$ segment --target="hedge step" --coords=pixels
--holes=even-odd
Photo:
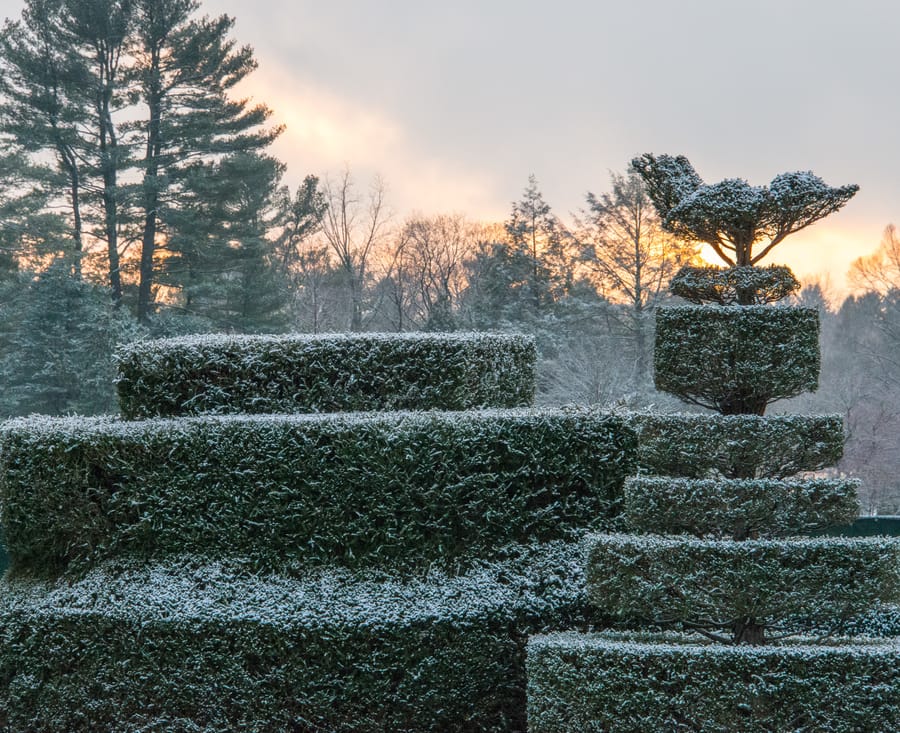
[[[838,640],[824,644],[805,638],[767,646],[728,646],[671,636],[560,633],[531,637],[527,653],[528,697],[528,728],[531,733],[647,733],[651,731],[702,731],[706,733],[779,733],[787,731],[813,731],[819,733],[894,733],[900,729],[900,645],[895,641]]]
[[[7,582],[0,585],[0,726],[5,731],[186,731],[207,733],[231,731],[524,731],[525,694],[524,645],[529,632],[585,626],[589,619],[580,578],[581,548],[558,544],[522,551],[518,557],[450,578],[438,574],[415,583],[352,574],[347,571],[321,571],[299,581],[275,576],[242,576],[228,565],[195,563],[100,568],[75,583]]]
[[[117,351],[118,374],[117,385],[122,413],[128,418],[209,413],[273,413],[427,409],[460,410],[483,407],[517,407],[530,405],[534,395],[536,350],[533,337],[514,334],[453,333],[418,333],[410,334],[344,334],[264,336],[209,335],[135,342]]]
[[[476,558],[490,558],[505,544],[560,539],[584,527],[601,528],[617,505],[625,477],[633,472],[637,439],[620,418],[599,411],[501,410],[493,411],[276,416],[216,416],[124,422],[106,419],[23,419],[0,425],[0,512],[13,573],[47,575],[87,568],[95,561],[122,556],[152,560],[188,553],[214,558],[243,557],[259,570],[287,570],[334,563],[352,567],[378,567],[419,572],[435,564],[449,568]]]
[[[589,599],[604,613],[623,619],[653,623],[685,623],[694,628],[726,631],[735,620],[750,619],[757,625],[776,629],[775,634],[796,633],[812,625],[837,628],[851,616],[865,612],[880,602],[893,602],[900,594],[900,540],[893,538],[837,538],[831,537],[736,541],[655,535],[603,534],[590,537],[587,573]]]

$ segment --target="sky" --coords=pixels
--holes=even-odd
[[[685,154],[708,183],[737,176],[759,186],[785,170],[812,170],[832,185],[858,184],[861,190],[844,210],[791,237],[773,251],[767,262],[789,264],[802,277],[826,276],[839,292],[851,261],[876,249],[886,224],[900,221],[900,161],[897,29],[900,25],[900,4],[889,0],[620,0],[443,0],[204,0],[203,12],[235,16],[234,38],[253,47],[259,66],[240,91],[269,105],[286,130],[273,149],[288,165],[287,181],[294,186],[308,173],[337,175],[346,164],[363,187],[376,173],[385,180],[395,216],[461,212],[476,220],[504,220],[533,173],[545,197],[565,222],[582,207],[587,190],[598,194],[608,189],[610,172],[624,172],[631,158],[644,152]],[[15,0],[0,0],[4,15],[18,16],[23,4]]]

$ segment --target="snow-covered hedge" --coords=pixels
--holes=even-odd
[[[441,409],[461,410],[479,407],[516,407],[530,405],[534,394],[536,351],[533,337],[513,334],[450,333],[444,334],[417,333],[413,334],[351,334],[256,336],[215,335],[136,342],[117,352],[119,401],[124,416],[131,418],[209,413],[247,413]]]
[[[813,532],[833,525],[848,524],[857,518],[859,511],[857,492],[860,482],[852,479],[691,479],[660,477],[630,477],[624,486],[624,519],[629,531],[662,534],[690,534],[698,536],[743,539],[750,537],[774,537]]]
[[[657,310],[654,359],[656,387],[687,402],[716,410],[725,414],[761,414],[771,402],[817,389],[820,360],[818,340],[818,312],[813,308],[750,306],[686,306]]]
[[[561,628],[584,628],[592,620],[583,595],[583,549],[555,542],[499,563],[485,564],[458,578],[433,573],[425,579],[407,582],[324,569],[297,580],[274,576],[244,576],[235,567],[189,563],[97,568],[79,582],[0,582],[0,726],[5,731],[144,731],[205,733],[243,731],[524,731],[525,695],[524,650],[527,634]]]
[[[734,647],[676,638],[572,633],[532,637],[528,644],[528,730],[532,733],[644,733],[670,731],[702,731],[706,733],[891,733],[900,730],[900,646],[895,640],[884,642],[861,640],[820,644],[811,639],[768,646]]]
[[[575,528],[600,527],[620,500],[624,478],[635,470],[636,438],[620,418],[598,411],[544,410],[201,417],[124,422],[100,418],[27,418],[4,423],[0,429],[0,513],[13,572],[45,574],[81,569],[102,558],[123,555],[151,559],[187,552],[214,558],[243,557],[255,568],[291,570],[329,562],[354,567],[426,568],[435,562],[447,568],[474,557],[489,557],[502,544],[560,538]]]
[[[788,540],[751,540],[742,542],[656,535],[600,534],[591,538],[586,576],[590,600],[603,612],[624,619],[670,624],[684,622],[692,627],[729,629],[737,619],[752,619],[771,633],[794,633],[813,624],[834,626],[854,615],[867,611],[880,602],[900,601],[900,540],[891,538],[796,538]]]
[[[844,438],[843,422],[840,415],[781,415],[777,416],[632,413],[625,418],[639,436],[639,470],[645,474],[701,478],[711,476],[731,478],[782,478],[804,471],[815,471],[835,464],[842,457]]]
[[[743,299],[751,300],[755,305],[777,302],[799,289],[800,283],[787,266],[771,265],[766,267],[740,266],[724,268],[713,266],[683,266],[670,282],[670,292],[695,304],[712,303],[723,305],[736,305]]]

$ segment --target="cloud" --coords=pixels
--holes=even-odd
[[[507,197],[494,174],[487,170],[461,166],[442,156],[420,148],[413,136],[398,120],[379,108],[341,96],[287,69],[268,63],[246,80],[240,92],[267,102],[273,107],[273,122],[286,125],[285,131],[273,147],[273,153],[288,165],[288,183],[294,185],[308,173],[326,175],[347,164],[360,183],[376,174],[383,177],[387,186],[392,207],[403,212],[418,210],[428,213],[460,211],[474,218],[494,218],[506,215]]]

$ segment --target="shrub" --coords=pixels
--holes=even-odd
[[[423,409],[462,410],[479,407],[516,407],[530,405],[534,395],[536,351],[533,337],[511,334],[415,334],[349,334],[262,336],[215,335],[137,342],[118,350],[118,395],[123,414],[129,418],[214,413],[318,412]]]
[[[893,642],[839,641],[823,644],[810,639],[757,647],[710,644],[692,638],[583,634],[552,634],[528,640],[528,728],[533,733],[646,733],[652,731],[702,731],[706,733],[758,733],[780,731],[815,731],[819,733],[891,733],[900,729],[900,646]]]
[[[763,304],[775,302],[786,297],[800,288],[800,284],[788,267],[771,265],[766,267],[740,266],[725,268],[710,266],[703,267],[689,266],[682,267],[670,282],[670,292],[695,304],[712,303],[723,305],[736,305],[742,300],[749,300],[753,304]]]
[[[596,620],[587,611],[582,587],[583,547],[573,544],[536,545],[499,563],[486,563],[457,578],[434,573],[426,579],[405,582],[329,568],[296,580],[273,576],[246,576],[235,566],[191,562],[99,567],[78,581],[0,583],[0,727],[5,731],[153,731],[206,733],[239,731],[524,731],[525,693],[524,650],[526,634],[553,628],[582,627]]]
[[[851,616],[866,611],[880,601],[895,601],[900,593],[900,541],[887,538],[796,538],[789,540],[707,540],[690,537],[670,537],[620,534],[594,536],[591,540],[586,574],[589,598],[603,613],[626,619],[665,624],[682,623],[687,627],[713,631],[732,630],[736,621],[744,619],[756,625],[783,633],[796,633],[813,624],[835,628]]]
[[[621,419],[596,411],[533,410],[454,413],[375,413],[348,415],[215,416],[130,422],[101,419],[24,419],[5,423],[0,430],[0,502],[4,530],[13,573],[50,574],[83,569],[99,559],[121,555],[151,559],[188,552],[212,558],[241,557],[253,568],[298,571],[311,565],[336,563],[350,567],[380,566],[414,571],[436,563],[448,568],[476,557],[489,557],[503,544],[561,538],[576,528],[600,527],[617,508],[624,478],[633,471],[637,440]]]
[[[730,479],[691,479],[656,477],[632,477],[627,480],[624,489],[624,519],[630,531],[643,533],[676,534],[739,539],[750,537],[780,537],[813,532],[830,526],[852,522],[858,515],[857,489],[859,480],[835,479],[778,480]]]
[[[649,474],[699,478],[720,476],[727,478],[783,478],[801,471],[814,471],[834,464],[842,457],[844,434],[842,418],[838,415],[785,415],[771,416],[632,413],[625,418],[639,437],[639,471]]]
[[[813,308],[777,308],[761,306],[707,307],[689,306],[657,310],[654,359],[656,387],[685,401],[727,414],[763,414],[766,406],[774,401],[817,389],[820,358],[818,343],[818,312]]]

